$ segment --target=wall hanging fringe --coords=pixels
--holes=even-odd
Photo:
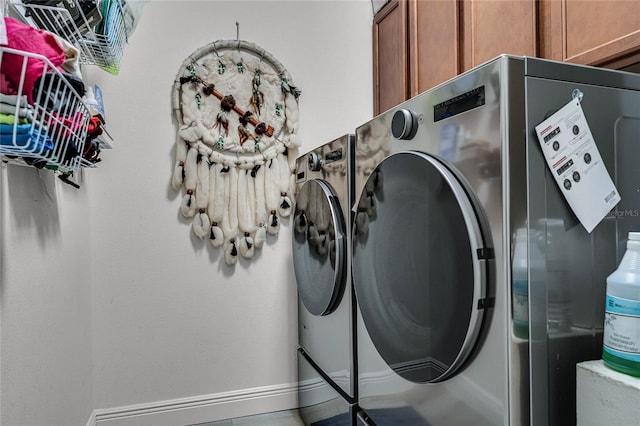
[[[278,235],[281,219],[291,214],[295,188],[294,167],[301,141],[298,135],[298,99],[301,93],[282,64],[269,53],[252,43],[240,40],[219,40],[197,50],[184,60],[174,81],[172,95],[172,107],[177,126],[174,172],[170,182],[175,191],[184,191],[180,209],[183,216],[192,220],[192,230],[196,236],[223,250],[226,263],[233,266],[240,256],[249,259],[254,257],[256,249],[260,249],[267,239],[267,235]]]

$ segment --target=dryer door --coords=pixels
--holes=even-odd
[[[493,252],[485,242],[481,217],[461,176],[435,157],[419,152],[402,152],[386,157],[370,175],[359,200],[353,235],[353,278],[359,307],[370,338],[384,361],[398,374],[408,380],[418,383],[439,382],[455,374],[468,358],[477,342],[487,302],[488,261]]]
[[[306,181],[299,187],[294,217],[293,258],[299,296],[310,313],[318,316],[330,314],[338,306],[343,295],[346,281],[346,268],[347,244],[344,218],[335,192],[327,182],[317,179]]]

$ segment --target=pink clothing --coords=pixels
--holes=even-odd
[[[49,32],[26,25],[11,17],[4,17],[8,41],[7,47],[18,50],[38,54],[47,58],[56,68],[63,64],[65,57],[64,51],[58,42],[55,35]],[[28,58],[24,79],[23,93],[27,96],[29,103],[33,103],[33,89],[38,78],[49,69],[42,60],[34,58]],[[3,52],[0,71],[15,88],[19,86],[24,56]]]
[[[7,80],[6,76],[2,73],[0,73],[0,93],[7,95],[15,95],[17,94],[17,90],[10,81]]]

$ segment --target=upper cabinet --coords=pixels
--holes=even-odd
[[[540,24],[541,56],[550,59],[588,65],[621,68],[640,61],[640,0],[606,1],[554,0],[540,0]]]
[[[374,22],[374,113],[378,114],[395,105],[502,53],[535,56],[537,47],[535,0],[392,0],[375,15]]]
[[[458,74],[460,70],[459,31],[459,9],[457,0],[428,1],[420,0],[391,0],[375,15],[373,27],[374,85],[374,113],[378,114],[423,91],[441,82]]]
[[[384,7],[375,15],[373,27],[373,49],[374,67],[373,71],[374,93],[374,109],[376,113],[381,112],[409,98],[408,42],[408,25],[407,16],[408,12],[407,1],[393,0]]]
[[[456,2],[461,10],[462,24],[460,28],[462,47],[462,71],[466,71],[491,59],[501,54],[510,54],[526,56],[537,56],[536,2],[532,0],[466,0],[464,1]],[[424,3],[432,3],[430,0]]]
[[[391,0],[374,16],[374,113],[378,114],[401,102],[501,54],[538,57],[581,64],[619,68],[640,62],[640,0],[599,1],[583,0]]]
[[[414,96],[458,74],[461,70],[460,18],[459,3],[455,0],[429,1],[413,0],[408,2],[409,16],[409,67],[411,71],[410,90],[410,96]]]

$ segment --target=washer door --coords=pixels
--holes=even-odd
[[[344,218],[336,194],[329,184],[321,180],[309,180],[301,185],[298,191],[294,216],[293,257],[298,293],[307,310],[314,315],[328,315],[338,306],[343,295],[346,281],[346,266],[347,244]]]
[[[385,362],[399,375],[412,382],[425,383],[442,381],[456,373],[471,353],[478,337],[484,311],[487,283],[487,253],[493,253],[485,247],[481,226],[473,204],[460,178],[435,157],[419,152],[403,152],[386,157],[370,175],[360,198],[354,228],[352,269],[358,304],[370,338]]]

